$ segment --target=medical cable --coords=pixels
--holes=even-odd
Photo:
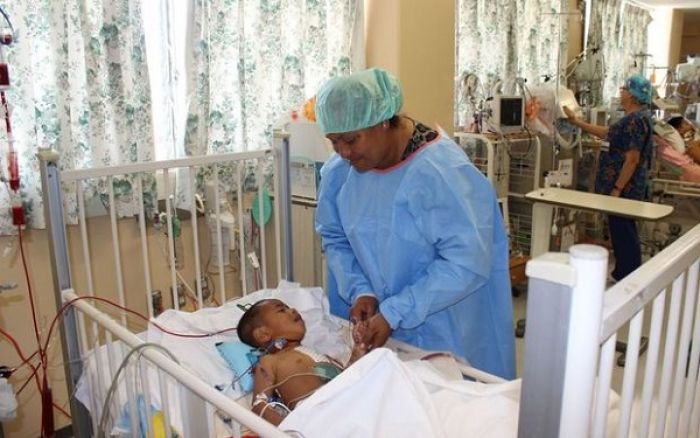
[[[29,362],[30,359],[26,358],[21,348],[15,338],[8,333],[0,327],[0,333],[8,339],[9,339],[23,363],[27,363],[32,368],[34,372],[34,376],[36,376],[36,381],[38,389],[41,390],[41,385],[36,374],[36,367]],[[35,355],[38,351],[34,353]]]
[[[23,352],[16,339],[7,332],[0,327],[0,333],[8,339],[9,339],[23,363],[16,368],[17,369],[21,366],[27,365],[32,368],[32,372],[25,382],[20,390],[16,392],[17,396],[32,379],[35,380],[39,393],[42,393],[43,389],[38,374],[39,366],[35,366],[29,362],[33,356],[37,355],[38,350],[34,352],[31,356],[25,357]],[[69,418],[72,418],[66,411],[54,402],[52,400],[52,405],[63,414]]]
[[[266,402],[264,407],[262,409],[258,415],[263,418],[265,410],[271,406],[274,407],[279,407],[285,410],[286,412],[285,416],[291,413],[291,409],[290,409],[284,404],[280,402],[277,402],[274,401],[270,402]]]
[[[22,235],[22,227],[18,223],[17,227],[18,233],[18,242],[23,269],[25,276],[29,298],[38,352],[40,360],[40,365],[43,371],[41,383],[38,374],[37,369],[33,367],[34,374],[41,397],[41,427],[42,433],[49,435],[53,435],[54,431],[53,406],[55,405],[48,381],[48,373],[47,369],[48,363],[48,358],[44,349],[42,348],[41,337],[38,326],[36,311],[36,304],[34,300],[34,295],[29,276],[28,267],[25,256]]]
[[[183,277],[179,269],[176,268],[175,271],[176,275],[183,285],[188,293],[185,293],[185,297],[189,299],[193,305],[195,310],[198,310],[199,306],[198,305],[198,296],[197,294]],[[158,245],[161,251],[161,253],[167,260],[168,256],[165,249],[162,245]],[[166,236],[166,243],[169,238]]]
[[[23,245],[21,225],[18,228],[19,248],[25,276],[27,283],[28,295],[29,295],[32,318],[36,340],[39,349],[38,351],[42,361],[42,364],[45,360],[44,353],[42,350],[39,330],[36,313],[36,305],[34,301],[34,296],[29,276],[27,263],[26,262]]]
[[[104,438],[105,436],[104,428],[105,428],[108,416],[109,408],[113,395],[116,390],[119,378],[121,373],[128,365],[130,358],[136,353],[145,348],[155,348],[168,355],[168,357],[179,365],[178,361],[175,357],[169,350],[161,345],[153,343],[144,343],[132,348],[121,362],[113,378],[110,386],[107,392],[102,408],[101,416],[97,433],[98,438]]]
[[[106,303],[118,308],[121,310],[136,316],[145,321],[148,322],[164,333],[169,334],[173,336],[187,338],[206,338],[233,331],[236,331],[237,327],[230,327],[213,332],[200,334],[180,333],[169,330],[142,314],[138,312],[118,304],[110,300],[104,298],[93,296],[81,296],[65,302],[57,313],[51,323],[46,342],[47,345],[53,331],[54,327],[58,319],[69,306],[78,301],[88,299]]]
[[[325,377],[316,373],[297,373],[286,377],[286,378],[279,382],[269,386],[262,389],[259,393],[267,393],[267,391],[273,390],[283,385],[293,378],[298,377],[317,377],[321,378]],[[309,394],[304,395],[308,396]]]

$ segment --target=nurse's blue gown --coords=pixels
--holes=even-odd
[[[466,155],[452,140],[442,137],[422,147],[404,161],[389,169],[358,172],[338,155],[332,156],[321,169],[321,183],[315,228],[320,235],[329,269],[328,292],[332,313],[348,318],[350,306],[359,295],[372,294],[380,301],[379,309],[393,330],[392,337],[425,349],[450,352],[469,361],[475,367],[507,379],[515,378],[513,320],[508,257],[508,242],[494,190],[486,178],[475,168]]]

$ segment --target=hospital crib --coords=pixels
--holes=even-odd
[[[131,332],[142,331],[143,327],[126,318],[126,312],[114,312],[119,308],[136,309],[151,318],[158,314],[157,302],[178,309],[185,304],[197,308],[225,302],[235,296],[249,292],[251,275],[256,276],[258,289],[266,287],[268,279],[291,278],[292,268],[288,136],[276,131],[273,149],[70,171],[59,172],[59,156],[49,149],[40,152],[45,211],[47,219],[58,314],[62,316],[61,335],[68,393],[73,394],[82,370],[84,355],[92,349],[108,344],[110,371],[115,373],[115,348],[130,349],[143,342]],[[229,414],[239,410],[220,401],[224,397],[212,388],[203,389],[192,375],[158,351],[142,351],[144,357],[198,395]],[[273,225],[259,226],[252,237],[244,231],[244,220],[257,205],[259,217],[264,215],[264,189],[268,185],[274,194]],[[99,231],[93,224],[105,217],[91,218],[84,193],[88,187],[102,187],[109,227]],[[132,218],[118,218],[116,187],[118,179],[130,181],[138,210]],[[74,399],[70,399],[74,431],[77,436],[90,436],[90,429],[95,433],[99,419],[90,416],[82,405]],[[143,189],[154,179],[162,181],[160,205],[160,231],[154,231],[156,221],[144,208],[148,191]],[[237,228],[226,233],[223,210],[225,194],[232,195]],[[208,200],[211,212],[203,218],[196,201],[208,182],[215,187]],[[213,271],[203,261],[206,257],[202,242],[205,238],[210,229],[209,246],[215,249]],[[224,254],[224,239],[236,247],[238,266],[225,262],[230,254]],[[174,207],[178,194],[173,184],[176,180],[181,189],[179,195],[191,201],[184,212]],[[155,300],[153,290],[169,287],[170,293]],[[97,311],[95,304],[111,302],[108,313]],[[206,296],[206,287],[218,290],[217,296]],[[72,212],[78,224],[65,225]],[[142,269],[133,269],[134,259],[141,259]],[[136,400],[129,397],[129,406],[133,414]],[[243,408],[242,418],[249,418],[253,414]],[[260,424],[260,431],[270,431],[269,425]],[[127,259],[132,265],[132,271],[125,271]],[[121,339],[120,347],[114,347],[114,339]],[[158,266],[162,275],[153,278]],[[177,218],[188,213],[188,221]],[[187,266],[182,266],[181,259],[189,260]],[[254,194],[245,186],[252,183]],[[101,379],[93,384],[106,385]],[[189,301],[181,299],[184,291]],[[116,313],[118,322],[111,320]]]

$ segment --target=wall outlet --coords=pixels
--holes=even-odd
[[[201,275],[201,286],[202,300],[205,301],[209,300],[211,296],[211,288],[210,284],[209,279],[207,276],[203,275],[202,277]],[[195,279],[194,283],[195,285],[195,291],[197,290],[199,286],[199,282]]]
[[[185,289],[184,285],[180,282],[178,282],[177,287],[177,300],[178,308],[183,308],[187,303],[185,293]],[[172,285],[170,288],[171,296],[173,296],[172,289]]]
[[[151,297],[153,309],[153,316],[157,316],[164,311],[163,305],[162,294],[161,290],[155,290],[151,292]]]

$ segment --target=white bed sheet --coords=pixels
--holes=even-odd
[[[244,311],[237,306],[253,303],[266,298],[277,298],[300,311],[306,323],[308,333],[301,344],[345,362],[350,354],[350,332],[335,318],[330,316],[327,298],[321,288],[301,288],[294,284],[282,283],[279,288],[261,290],[215,308],[207,308],[192,312],[167,310],[154,319],[158,324],[172,332],[194,334],[210,333],[236,326]],[[235,375],[215,348],[216,342],[238,340],[235,331],[204,338],[183,338],[165,333],[150,323],[147,331],[137,335],[147,342],[156,343],[168,349],[177,359],[181,365],[212,386],[222,389],[225,394],[247,406],[248,402],[241,393],[230,385]],[[109,378],[107,345],[85,353],[83,374],[76,387],[75,397],[99,419],[105,394],[111,382]],[[159,380],[157,370],[150,363],[147,367],[149,391],[152,405],[159,409],[162,405]],[[167,376],[168,400],[171,412],[180,412],[180,403],[177,383]],[[118,341],[112,349],[111,367],[114,371],[129,350]],[[126,393],[123,383],[115,395],[116,401],[113,405],[112,417],[116,418],[126,402]],[[101,353],[102,384],[101,391],[97,391],[97,352]],[[183,430],[183,422],[178,414],[169,421],[176,430]],[[135,383],[138,392],[143,393],[141,379],[136,379]]]
[[[502,437],[512,438],[517,436],[518,402],[520,394],[520,380],[497,384],[486,384],[462,380],[448,380],[428,362],[419,360],[403,362],[390,350],[382,348],[373,351],[354,364],[298,406],[280,425],[280,429],[300,432],[305,438],[322,437],[351,438],[373,436],[429,437]]]

